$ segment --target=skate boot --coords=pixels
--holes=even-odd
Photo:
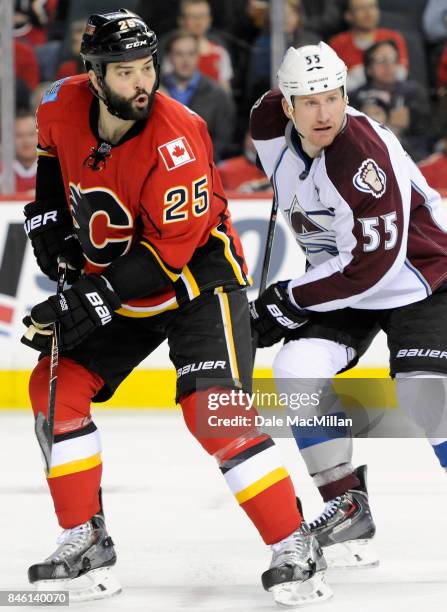
[[[366,481],[367,465],[357,467],[356,473],[360,481],[360,487],[348,491],[344,494],[329,501],[320,516],[309,524],[311,531],[317,538],[319,543],[324,549],[329,568],[373,567],[379,565],[379,559],[371,543],[376,530],[369,505]]]
[[[296,607],[324,601],[332,596],[332,589],[325,583],[324,572],[327,566],[322,550],[316,539],[311,533],[308,526],[303,522],[299,529],[286,538],[271,546],[273,553],[270,568],[262,574],[262,583],[265,590],[272,592],[276,603],[283,606]]]
[[[28,571],[28,577],[30,582],[35,585],[37,590],[65,590],[69,591],[70,602],[105,598],[117,594],[121,591],[121,587],[110,568],[116,563],[116,556],[112,539],[107,535],[103,515],[96,515],[82,525],[63,531],[57,542],[60,546],[45,561],[31,566]]]

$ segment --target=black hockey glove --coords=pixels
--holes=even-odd
[[[250,314],[252,329],[259,348],[269,347],[283,339],[287,334],[295,330],[306,323],[309,318],[309,311],[295,307],[289,300],[286,288],[289,281],[283,281],[269,286],[255,301],[250,303]]]
[[[51,296],[45,301],[33,307],[29,316],[25,317],[23,323],[29,328],[20,340],[28,346],[42,352],[50,353],[51,345],[51,338],[54,328],[53,323],[58,322],[60,331],[59,343],[62,350],[69,350],[79,344],[97,328],[107,324],[112,320],[113,312],[121,306],[121,301],[116,293],[109,288],[102,277],[94,275],[87,275],[75,282],[72,287],[56,295]]]
[[[57,281],[58,257],[62,257],[67,263],[66,281],[70,285],[79,278],[85,262],[81,247],[73,226],[71,215],[66,207],[62,208],[57,206],[51,201],[43,202],[35,201],[26,205],[24,209],[25,220],[25,230],[31,242],[36,260],[42,272],[52,280]]]

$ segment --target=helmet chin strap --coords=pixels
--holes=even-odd
[[[118,113],[113,109],[113,106],[111,106],[106,98],[100,95],[100,94],[91,81],[89,83],[89,88],[92,94],[98,99],[104,103],[108,111],[112,114],[119,117]],[[102,77],[97,77],[98,79],[98,83],[101,84],[99,80],[103,81]]]
[[[305,139],[305,137],[299,130],[296,124],[293,112],[294,111],[293,106],[289,105],[288,108],[288,115],[294,126],[297,132],[301,139]]]

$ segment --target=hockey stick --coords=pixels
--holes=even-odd
[[[271,257],[277,217],[278,207],[278,203],[274,194],[272,201],[271,213],[267,233],[266,244],[264,253],[258,297],[264,292],[267,286],[268,273]],[[256,354],[258,339],[258,334],[255,332],[253,336],[252,346],[253,362],[254,362]]]
[[[44,458],[46,475],[49,476],[51,465],[51,458],[54,435],[54,426],[57,380],[57,373],[59,358],[59,348],[58,343],[60,330],[59,323],[54,322],[53,329],[50,358],[49,392],[48,399],[48,412],[46,420],[44,413],[40,411],[38,412],[35,423],[35,433]],[[56,293],[59,294],[63,291],[65,283],[67,265],[65,261],[59,260],[58,265],[58,276]]]

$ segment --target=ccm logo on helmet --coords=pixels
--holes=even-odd
[[[86,296],[89,301],[94,308],[96,313],[100,319],[102,326],[108,323],[112,320],[112,316],[110,311],[101,298],[97,292],[91,292],[86,294]]]
[[[135,48],[143,46],[147,46],[147,41],[145,40],[140,40],[142,41],[137,41],[130,43],[126,44],[125,47],[127,49]]]

